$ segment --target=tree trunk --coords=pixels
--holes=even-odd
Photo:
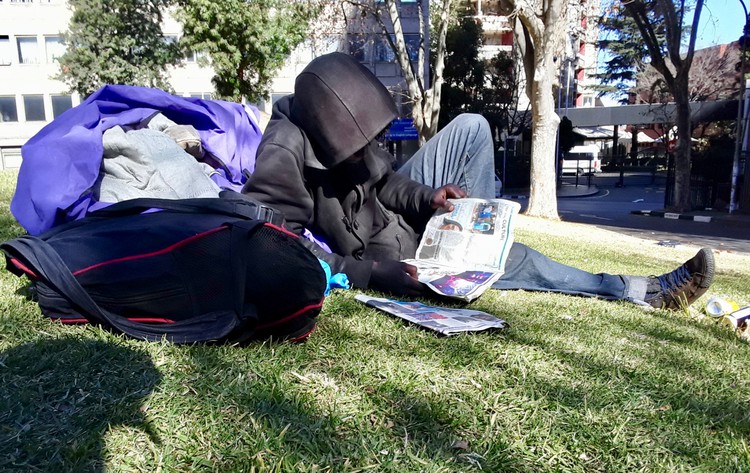
[[[673,210],[681,212],[692,210],[690,195],[691,153],[691,138],[692,132],[687,83],[687,78],[680,75],[675,80],[675,87],[674,94],[676,107],[677,135],[678,139],[675,151],[675,174]],[[680,84],[683,80],[686,84]]]
[[[385,3],[390,21],[393,27],[393,38],[386,36],[395,54],[406,84],[408,96],[412,106],[412,117],[419,136],[419,143],[420,147],[437,132],[440,109],[441,90],[443,79],[446,37],[450,15],[454,0],[441,0],[441,6],[434,9],[433,14],[437,16],[436,27],[435,50],[432,58],[432,84],[428,87],[424,80],[426,50],[429,49],[428,42],[428,36],[426,30],[430,26],[424,20],[424,3],[429,6],[429,2],[416,2],[420,16],[420,36],[424,42],[419,51],[418,65],[414,71],[407,49],[401,22],[399,4],[396,0],[386,0]],[[387,33],[388,29],[380,16],[376,15],[382,30]]]
[[[553,76],[556,70],[551,53],[537,50],[534,52],[539,55],[535,61],[535,67],[534,78],[531,84],[532,108],[532,115],[531,168],[530,175],[531,183],[529,204],[525,213],[529,215],[559,220],[557,212],[555,168],[555,155],[556,135],[560,119],[554,109],[553,82]]]

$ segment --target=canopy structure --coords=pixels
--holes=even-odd
[[[641,131],[639,131],[637,135],[637,139],[638,143],[652,143],[658,141],[652,138],[647,134]],[[632,142],[632,134],[628,132],[621,132],[619,135],[619,142],[624,143],[628,143]]]
[[[592,126],[590,127],[574,127],[573,129],[574,133],[578,134],[586,140],[601,140],[612,139],[614,135],[614,130],[612,126]]]
[[[624,105],[612,107],[571,108],[560,114],[567,116],[575,127],[589,127],[600,128],[606,125],[641,125],[659,123],[675,122],[675,112],[676,108],[674,103],[658,104]],[[690,104],[692,122],[708,122],[720,120],[736,120],[738,103],[737,99],[720,101],[694,102]]]

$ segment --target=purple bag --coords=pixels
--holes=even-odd
[[[112,204],[95,200],[93,188],[99,175],[103,153],[102,138],[104,131],[118,125],[128,125],[138,123],[160,112],[169,119],[181,125],[192,125],[198,132],[204,149],[220,162],[214,165],[218,173],[211,177],[220,187],[239,191],[249,175],[254,171],[255,157],[262,135],[258,122],[258,111],[253,107],[231,102],[174,96],[158,89],[121,85],[107,85],[94,93],[78,106],[67,111],[46,126],[22,147],[22,161],[15,193],[10,206],[14,216],[29,234],[38,235],[62,223],[84,217],[90,212]]]

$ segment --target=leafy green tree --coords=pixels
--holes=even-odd
[[[59,60],[60,70],[57,78],[84,97],[106,84],[125,84],[164,88],[169,90],[167,67],[178,63],[181,57],[178,44],[168,41],[162,36],[161,25],[164,13],[173,0],[69,0],[69,6],[73,11],[68,30],[63,36],[68,49]]]
[[[600,83],[596,88],[602,93],[610,94],[621,98],[621,102],[626,103],[628,99],[627,94],[636,82],[637,75],[644,70],[648,62],[649,54],[648,49],[634,20],[631,16],[627,15],[621,2],[614,1],[603,9],[603,13],[599,19],[600,37],[598,44],[599,50],[607,52],[606,58],[603,62],[603,70],[594,76]],[[655,26],[654,30],[657,40],[661,45],[664,41],[665,28],[663,24]]]
[[[446,48],[444,82],[442,88],[441,102],[440,127],[444,126],[460,113],[473,112],[481,113],[483,107],[482,94],[485,83],[485,65],[478,55],[483,44],[482,29],[481,25],[471,17],[466,16],[457,23],[449,28],[446,37]]]
[[[690,178],[692,125],[689,104],[689,78],[694,56],[697,33],[704,0],[631,0],[624,3],[625,13],[632,18],[648,51],[648,62],[663,78],[664,83],[674,100],[676,108],[676,123],[678,139],[675,156],[675,176],[673,208],[678,211],[690,210]],[[659,34],[664,31],[663,40]],[[687,36],[687,44],[682,40]]]
[[[186,47],[207,53],[216,75],[212,78],[218,97],[239,101],[244,97],[253,102],[267,96],[274,76],[297,45],[305,40],[309,22],[318,10],[318,2],[286,0],[178,0],[180,7],[177,15],[183,25],[183,41]]]
[[[527,130],[529,124],[530,112],[527,104],[526,108],[521,108],[521,96],[526,87],[521,70],[520,60],[513,53],[499,52],[498,54],[485,62],[485,86],[482,93],[482,113],[489,122],[498,137],[504,132],[508,136],[520,135]]]
[[[521,74],[511,53],[501,52],[489,59],[482,59],[479,54],[484,42],[482,26],[471,16],[465,15],[449,28],[446,39],[446,53],[444,81],[442,89],[440,123],[442,127],[458,115],[465,112],[478,113],[485,117],[493,130],[493,134],[497,139],[503,131],[509,136],[523,133],[527,120],[527,110],[519,110],[520,91],[524,88],[520,83]]]

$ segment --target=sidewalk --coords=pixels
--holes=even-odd
[[[596,185],[587,185],[581,184],[577,185],[562,183],[557,190],[557,198],[566,198],[585,197],[595,195],[600,191]],[[508,199],[524,199],[528,198],[529,192],[529,188],[509,188],[503,190],[503,194],[502,197]]]
[[[736,212],[730,215],[727,211],[709,210],[698,210],[689,212],[677,213],[667,211],[663,209],[657,210],[632,210],[632,214],[678,220],[690,220],[715,224],[724,224],[748,229],[748,238],[750,238],[750,214]],[[557,198],[567,198],[586,197],[595,195],[599,192],[599,188],[595,185],[590,186],[581,184],[577,185],[563,183],[557,190]],[[529,188],[508,188],[503,191],[502,198],[518,200],[528,199],[529,194]]]

